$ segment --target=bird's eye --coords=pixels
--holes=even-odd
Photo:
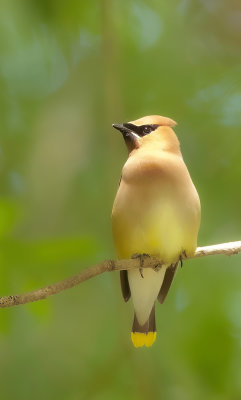
[[[148,126],[144,126],[143,129],[143,133],[145,134],[149,134],[152,130],[152,128],[151,127],[147,125]]]

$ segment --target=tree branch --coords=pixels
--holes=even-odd
[[[6,296],[0,297],[0,308],[4,308],[36,301],[41,300],[65,290],[73,287],[91,278],[106,272],[122,270],[128,270],[141,267],[138,259],[125,259],[115,261],[111,260],[107,260],[93,266],[85,269],[77,274],[61,281],[36,290],[19,295]],[[237,242],[232,242],[197,248],[195,254],[191,257],[186,258],[195,258],[219,254],[232,255],[237,254],[241,252],[241,241],[235,241]],[[151,257],[149,258],[145,258],[143,268],[152,268],[154,269],[160,267],[162,263],[159,259]]]

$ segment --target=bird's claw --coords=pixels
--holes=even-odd
[[[153,267],[153,269],[156,273],[157,272],[162,268],[162,264],[161,263],[159,263],[157,264]]]
[[[143,271],[144,262],[145,258],[149,258],[150,257],[149,255],[145,253],[139,254],[140,253],[136,253],[131,256],[132,259],[137,259],[137,257],[140,261],[140,267],[139,269],[140,275],[143,279],[144,278]]]

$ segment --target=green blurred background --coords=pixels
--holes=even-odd
[[[0,9],[0,251],[1,268],[0,295],[22,293],[62,279],[104,259],[115,257],[111,235],[110,213],[122,167],[127,155],[121,135],[112,129],[111,123],[132,120],[148,114],[159,114],[173,118],[179,123],[176,131],[181,142],[184,157],[200,195],[202,206],[202,221],[198,245],[203,245],[240,240],[241,199],[241,64],[240,60],[241,10],[235,0],[111,1],[1,0]],[[241,256],[216,256],[187,262],[179,272],[164,306],[157,306],[158,338],[153,348],[136,350],[131,345],[132,304],[122,302],[118,273],[104,274],[75,288],[41,302],[0,311],[0,399],[118,400],[122,399],[201,400],[241,399]]]

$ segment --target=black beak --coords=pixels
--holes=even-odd
[[[138,139],[135,133],[134,132],[134,128],[133,130],[134,125],[127,123],[123,124],[114,124],[112,125],[113,127],[121,132],[125,141],[129,152],[130,152],[134,149],[139,148]]]
[[[120,131],[123,135],[125,138],[125,136],[129,136],[131,133],[131,129],[128,128],[124,125],[126,124],[113,124],[112,126],[116,129]]]

